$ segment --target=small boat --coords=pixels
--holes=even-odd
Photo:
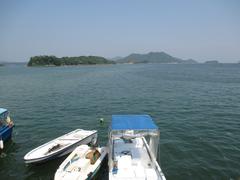
[[[25,163],[40,163],[53,159],[63,156],[70,153],[78,146],[82,144],[96,144],[97,140],[97,131],[95,130],[89,130],[77,129],[57,138],[38,147],[34,149],[28,153],[24,156]]]
[[[105,147],[101,147],[93,148],[87,145],[81,145],[75,149],[63,162],[56,171],[54,179],[57,180],[85,180],[92,179],[96,174],[100,168],[102,163],[104,160],[107,154],[107,148]]]
[[[129,179],[148,180],[164,180],[166,179],[157,161],[159,141],[159,128],[155,124],[152,119],[149,115],[113,115],[112,118],[111,124],[109,128],[109,151],[108,155],[109,169],[109,180]]]
[[[4,147],[4,142],[11,138],[12,134],[12,130],[14,126],[13,122],[10,118],[10,114],[8,110],[3,108],[0,108],[0,149],[3,149]]]

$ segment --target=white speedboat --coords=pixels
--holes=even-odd
[[[92,179],[100,168],[103,161],[107,154],[107,149],[106,147],[92,148],[89,146],[85,145],[81,145],[75,149],[63,162],[59,167],[55,174],[54,180],[81,180]]]
[[[109,155],[108,159],[109,165],[109,180],[122,180],[126,179],[131,180],[135,179],[140,180],[165,180],[165,177],[157,161],[159,141],[159,130],[149,115],[113,115],[111,124],[109,128]]]
[[[24,156],[25,163],[39,163],[44,162],[48,160],[63,156],[70,153],[78,146],[82,144],[88,144],[90,143],[95,144],[97,141],[97,131],[95,130],[87,130],[77,129],[57,138],[38,147],[34,149],[28,153]]]

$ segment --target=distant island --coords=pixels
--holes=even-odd
[[[122,57],[117,57],[113,58],[110,60],[103,57],[97,56],[89,56],[67,57],[63,57],[59,58],[55,56],[37,56],[31,57],[27,65],[30,66],[58,66],[79,65],[87,65],[108,64],[128,64],[149,63],[163,63],[170,64],[168,63],[177,64],[194,64],[199,63],[195,60],[191,59],[184,60],[176,57],[174,57],[164,52],[150,52],[146,54],[138,54],[134,53],[129,55],[130,56]]]
[[[211,60],[213,61],[206,61],[205,64],[218,64],[220,63],[216,60]]]
[[[33,66],[59,66],[78,65],[87,65],[106,64],[115,64],[115,62],[113,61],[108,60],[103,57],[97,56],[87,56],[69,57],[63,57],[59,58],[55,56],[33,56],[35,57],[31,57],[27,65],[28,66],[32,67]]]
[[[147,54],[139,54],[133,53],[135,54],[130,54],[129,56],[119,59],[116,60],[117,63],[127,63],[131,64],[142,63],[174,63],[183,64],[181,63],[188,64],[193,64],[198,63],[198,62],[192,59],[185,60],[178,58],[172,56],[164,52],[151,52]]]
[[[1,64],[0,63],[0,67],[5,65]]]

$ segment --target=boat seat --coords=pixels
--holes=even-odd
[[[75,138],[79,139],[80,138],[81,139],[85,137],[84,135],[80,134],[75,134],[74,133],[73,138]]]
[[[63,145],[59,143],[56,143],[50,146],[45,154],[45,155],[51,153],[52,153],[62,148],[63,146]]]
[[[95,164],[95,163],[101,155],[99,151],[96,149],[95,149],[91,150],[91,151],[87,153],[85,157],[87,158],[85,159],[90,159],[91,164]]]
[[[125,155],[121,156],[118,160],[118,169],[125,168],[123,169],[128,168],[132,166],[132,160],[131,155]]]

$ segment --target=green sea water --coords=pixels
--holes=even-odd
[[[100,145],[106,145],[107,139],[108,126],[112,114],[148,114],[152,116],[161,130],[160,149],[158,160],[167,179],[235,179],[240,180],[240,64],[196,64],[190,65],[178,64],[137,64],[135,65],[112,65],[38,68],[29,68],[23,65],[7,65],[0,68],[0,106],[9,109],[15,124],[12,140],[6,143],[4,151],[0,155],[0,180],[31,179],[53,179],[55,171],[64,159],[63,158],[39,165],[33,166],[24,164],[23,157],[30,150],[52,139],[77,128],[90,129],[98,129]],[[100,171],[98,179],[108,179],[107,170],[107,164]],[[99,123],[99,118],[104,118],[104,123]]]

